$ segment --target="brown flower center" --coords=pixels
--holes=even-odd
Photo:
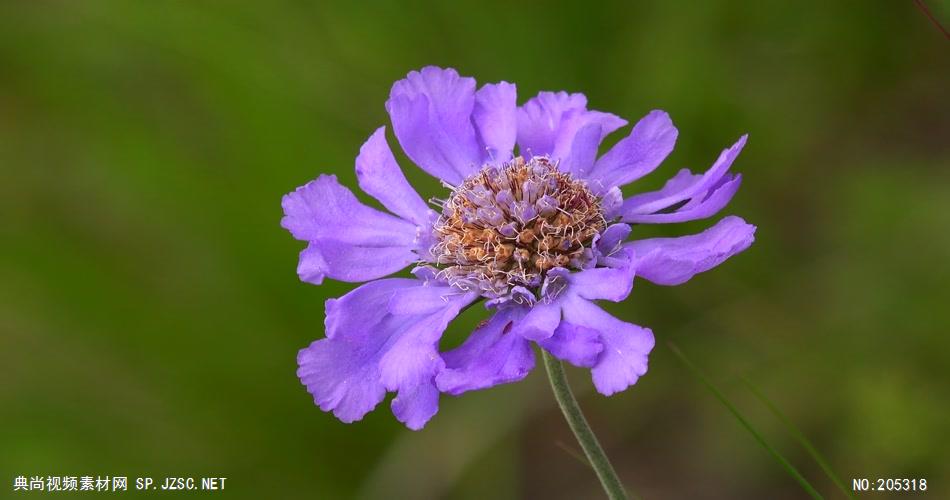
[[[535,157],[526,162],[521,156],[499,166],[488,166],[464,181],[444,203],[442,215],[434,226],[435,244],[431,250],[441,276],[454,285],[465,290],[476,290],[489,297],[499,297],[510,293],[513,287],[521,286],[536,294],[547,271],[555,267],[580,268],[592,258],[590,247],[594,236],[605,230],[606,224],[599,197],[593,195],[584,183],[561,171],[545,157]]]

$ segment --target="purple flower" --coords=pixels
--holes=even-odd
[[[301,253],[297,272],[303,281],[319,284],[326,278],[364,284],[342,297],[326,301],[326,336],[300,351],[298,375],[318,406],[346,422],[358,421],[393,391],[392,413],[411,429],[420,429],[437,412],[440,393],[457,394],[523,379],[535,366],[531,341],[560,359],[591,370],[595,388],[606,396],[624,390],[645,373],[654,338],[650,329],[619,320],[598,307],[595,300],[623,301],[630,292],[635,274],[660,285],[678,285],[749,247],[756,227],[730,215],[696,236],[628,241],[632,224],[685,222],[710,217],[723,208],[737,190],[742,178],[727,171],[747,140],[744,135],[701,175],[682,169],[659,190],[623,197],[620,188],[655,170],[673,148],[678,133],[665,111],[651,111],[605,154],[597,156],[602,139],[628,123],[615,115],[587,109],[584,95],[544,92],[517,107],[515,85],[505,82],[477,87],[473,78],[461,78],[455,70],[427,67],[395,83],[386,105],[396,137],[409,159],[447,186],[446,198],[433,200],[435,212],[408,183],[389,148],[383,126],[369,137],[355,160],[360,189],[380,202],[389,213],[364,205],[332,175],[323,175],[284,197],[282,226],[309,245]],[[454,316],[481,300],[491,315],[456,349],[440,353],[439,339]],[[385,278],[412,265],[412,277]]]

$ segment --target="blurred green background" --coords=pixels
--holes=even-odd
[[[450,66],[483,82],[516,81],[521,101],[541,90],[584,91],[593,107],[635,120],[655,107],[669,111],[681,133],[676,150],[653,176],[633,188],[652,189],[683,166],[703,170],[743,132],[751,138],[735,167],[746,181],[727,211],[758,225],[757,242],[749,251],[680,287],[666,288],[639,281],[630,299],[609,309],[630,321],[653,328],[658,340],[647,375],[632,389],[609,399],[593,393],[587,372],[569,372],[589,417],[630,490],[648,498],[803,498],[804,492],[682,365],[665,344],[673,340],[818,489],[832,498],[841,494],[763,404],[740,381],[748,377],[811,439],[849,486],[853,477],[927,478],[933,498],[950,496],[948,353],[950,349],[950,45],[911,1],[719,1],[703,2],[413,2],[408,3],[7,1],[0,4],[0,475],[0,498],[10,495],[17,475],[228,476],[224,498],[595,498],[601,495],[594,474],[571,454],[577,447],[554,405],[541,369],[521,383],[442,400],[440,412],[422,433],[407,431],[383,405],[358,424],[344,425],[317,409],[295,376],[295,352],[323,334],[323,301],[353,288],[337,282],[318,287],[300,283],[294,272],[301,244],[279,227],[281,195],[327,171],[354,187],[353,159],[370,132],[389,121],[383,106],[391,83],[424,64]],[[400,156],[401,164],[426,197],[440,194],[439,186]],[[637,228],[640,235],[694,233],[715,219],[677,226]],[[471,312],[449,329],[446,342],[457,342],[481,317]],[[929,1],[935,15],[950,25],[950,1]]]

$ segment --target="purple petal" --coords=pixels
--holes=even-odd
[[[614,220],[620,217],[619,211],[623,204],[623,196],[619,187],[614,187],[601,194],[601,207],[604,213],[605,218],[609,220]]]
[[[443,308],[452,302],[469,298],[473,300],[476,295],[472,292],[462,292],[458,288],[441,284],[437,282],[428,282],[420,286],[399,290],[394,293],[386,306],[390,313],[398,315],[428,314]]]
[[[518,314],[513,307],[496,312],[491,319],[475,330],[461,346],[442,354],[447,367],[435,378],[440,391],[455,395],[468,391],[482,389],[523,379],[534,367],[535,360],[529,341],[511,332],[512,324]]]
[[[467,300],[457,298],[446,303],[443,308],[427,315],[405,316],[389,316],[396,321],[403,321],[404,328],[400,334],[387,344],[388,349],[379,360],[380,380],[388,390],[398,392],[391,405],[394,415],[411,429],[418,430],[437,412],[438,392],[435,383],[437,375],[444,370],[445,364],[437,350],[438,342],[449,323],[463,307],[474,299],[473,294],[467,294]]]
[[[307,240],[310,244],[300,255],[298,273],[303,281],[319,284],[327,277],[343,281],[357,282],[382,277],[397,271],[418,260],[417,252],[421,244],[415,240],[420,229],[414,224],[369,207],[359,202],[351,191],[339,184],[334,176],[322,176],[285,196],[282,202],[285,214],[281,224],[297,238]],[[372,144],[375,137],[383,138],[380,132],[366,144]],[[396,174],[405,182],[396,166]]]
[[[427,383],[399,391],[398,395],[391,401],[391,408],[393,413],[399,421],[403,423],[411,430],[421,430],[425,425],[438,411],[439,390],[434,383]]]
[[[412,247],[406,246],[384,247],[363,247],[332,240],[316,240],[310,242],[306,249],[301,252],[297,272],[302,281],[320,285],[325,277],[344,282],[363,282],[387,276],[406,267],[419,259]]]
[[[564,305],[565,320],[572,324],[598,331],[604,347],[592,369],[592,378],[597,391],[608,396],[624,390],[635,383],[647,370],[648,355],[654,345],[654,338],[650,329],[624,322],[614,317],[591,302],[573,296]]]
[[[414,318],[387,315],[379,322],[347,335],[319,340],[300,352],[298,375],[313,395],[315,402],[325,411],[331,411],[344,422],[358,420],[381,401],[387,389],[398,393],[392,405],[395,416],[412,429],[420,429],[437,410],[437,390],[434,384],[434,378],[444,365],[434,349],[432,338],[441,335],[445,321],[443,316]]]
[[[301,352],[299,376],[322,409],[333,412],[343,421],[357,420],[378,404],[387,390],[398,392],[391,406],[397,418],[413,429],[421,428],[437,410],[438,392],[434,379],[445,365],[437,351],[438,341],[448,324],[462,308],[474,299],[474,295],[457,296],[424,314],[406,315],[392,315],[385,310],[393,294],[407,288],[424,288],[423,281],[411,279],[389,279],[367,283],[339,299],[327,301],[327,339],[320,340]]]
[[[629,235],[631,231],[631,227],[626,224],[613,224],[607,228],[599,237],[595,237],[594,244],[598,253],[599,264],[611,267],[619,267],[619,265],[614,265],[613,257],[620,256],[621,244]]]
[[[537,342],[540,346],[557,358],[567,361],[576,366],[589,368],[594,366],[599,355],[603,348],[598,331],[593,329],[562,321],[551,337]]]
[[[437,313],[415,317],[388,316],[401,325],[399,337],[391,341],[380,361],[381,380],[388,390],[394,391],[427,383],[445,366],[434,346],[454,315]]]
[[[553,153],[562,117],[567,112],[586,109],[586,98],[582,93],[569,94],[565,92],[541,92],[535,97],[529,100],[517,110],[517,119],[518,123],[517,140],[522,156],[539,156]]]
[[[616,302],[624,300],[631,292],[635,269],[631,261],[633,252],[616,260],[620,267],[612,268],[594,268],[572,273],[568,275],[571,293],[588,300],[608,300]],[[630,252],[625,249],[621,252]]]
[[[436,349],[438,341],[451,320],[468,304],[476,299],[477,295],[473,293],[458,294],[447,300],[438,302],[438,307],[417,315],[392,315],[393,320],[404,322],[403,334],[388,346],[389,350],[383,357],[380,364],[382,382],[391,390],[427,382],[442,368],[443,362]],[[423,285],[415,288],[431,288]],[[397,294],[404,290],[396,290]]]
[[[360,420],[384,399],[386,391],[378,376],[378,369],[373,361],[374,350],[378,348],[378,343],[351,343],[329,339],[322,339],[314,342],[308,347],[300,350],[297,358],[298,366],[297,375],[313,397],[315,404],[325,411],[331,412],[345,424]]]
[[[713,166],[694,182],[690,183],[679,191],[640,207],[640,213],[653,213],[685,200],[692,198],[718,184],[746,143],[747,135],[743,135],[734,145],[727,149],[722,151]]]
[[[601,128],[601,140],[616,129],[626,125],[626,121],[612,114],[595,111],[588,111],[586,98],[582,93],[568,94],[564,92],[541,92],[518,109],[518,143],[522,155],[529,156],[549,155],[556,161],[569,157],[576,133],[584,126],[590,124],[599,124]]]
[[[487,155],[496,162],[504,162],[511,159],[517,135],[517,122],[516,85],[506,82],[484,85],[475,93],[475,104],[472,116],[481,145],[487,149]]]
[[[561,319],[561,312],[559,303],[548,303],[538,302],[532,307],[524,317],[516,321],[512,330],[512,335],[517,335],[529,340],[539,341],[549,337],[553,334]]]
[[[330,266],[326,262],[319,250],[311,245],[308,245],[305,249],[300,252],[297,270],[298,276],[302,281],[318,285],[322,284],[322,282],[327,273]]]
[[[598,191],[603,192],[613,187],[627,184],[640,178],[656,169],[673,149],[678,133],[667,113],[659,110],[654,110],[639,121],[633,128],[629,136],[621,140],[597,161],[592,171],[586,177],[591,185],[598,186]]]
[[[340,184],[334,175],[322,175],[315,180],[284,196],[282,200],[282,205],[285,215],[281,222],[282,227],[289,230],[296,239],[308,241],[323,239],[330,239],[355,245],[392,247],[413,245],[416,233],[416,225],[367,206],[358,201],[351,191]]]
[[[471,78],[461,78],[455,70],[429,66],[419,71],[410,72],[405,79],[398,81],[393,85],[386,108],[390,115],[395,135],[409,158],[427,172],[440,179],[456,185],[482,165],[484,154],[479,148],[471,118],[475,102],[475,80]]]
[[[659,191],[636,195],[624,201],[620,213],[624,222],[639,223],[654,223],[681,222],[709,217],[717,212],[729,201],[738,188],[741,181],[741,176],[729,177],[727,171],[744,146],[747,136],[743,135],[738,142],[728,149],[724,150],[711,168],[701,176],[695,175],[686,170],[682,170]],[[659,213],[687,200],[688,202],[669,213]]]
[[[563,115],[558,133],[555,139],[555,146],[551,156],[556,159],[561,159],[569,157],[578,131],[588,125],[595,124],[600,125],[601,131],[600,142],[608,135],[619,128],[626,125],[627,121],[612,114],[596,111],[576,110]]]
[[[741,183],[742,178],[740,173],[734,176],[726,174],[721,180],[719,185],[714,187],[702,197],[695,197],[683,206],[670,213],[661,213],[623,216],[624,220],[631,223],[675,223],[708,218],[717,213],[726,206],[737,191]]]
[[[391,278],[368,282],[360,286],[339,298],[327,300],[325,304],[325,330],[328,338],[334,338],[341,335],[358,336],[382,321],[388,313],[387,306],[394,293],[399,290],[418,287],[421,282],[415,279],[397,278]]]
[[[435,344],[455,314],[432,314],[415,318],[389,316],[396,322],[401,322],[400,336],[390,342],[385,353],[379,362],[381,382],[391,391],[411,390],[417,386],[432,383],[434,376],[444,368],[444,363],[438,355]]]
[[[651,208],[654,206],[661,206],[663,208],[676,203],[667,203],[680,193],[699,183],[703,176],[700,174],[694,174],[688,169],[681,169],[671,178],[667,181],[661,189],[655,191],[640,193],[632,196],[623,201],[623,207],[626,208],[626,212],[634,213],[633,208],[641,206]],[[657,204],[659,200],[664,200]]]
[[[637,274],[655,283],[663,285],[677,285],[687,281],[694,275],[713,268],[732,256],[748,248],[754,240],[755,226],[748,224],[739,217],[730,216],[723,219],[714,226],[699,234],[675,238],[658,238],[636,241],[625,246],[634,252]]]
[[[410,185],[399,167],[385,138],[385,127],[380,127],[363,145],[356,160],[356,172],[360,187],[363,191],[377,199],[385,207],[393,213],[420,226],[428,226],[432,212],[418,194]]]
[[[592,170],[597,155],[598,149],[603,137],[601,124],[597,123],[588,123],[580,128],[575,135],[568,156],[562,159],[558,166],[560,170],[571,173],[580,178],[586,178],[588,173]]]

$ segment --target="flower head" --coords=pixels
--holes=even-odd
[[[547,157],[533,157],[527,162],[520,156],[509,162],[487,166],[455,188],[442,208],[442,215],[433,227],[436,243],[431,250],[432,263],[439,269],[437,276],[461,290],[473,290],[490,299],[493,305],[511,300],[523,304],[531,304],[548,271],[558,268],[582,269],[592,262],[592,241],[607,227],[599,198],[590,191],[584,182],[574,179],[570,173],[563,172]]]
[[[382,401],[387,392],[396,392],[391,409],[411,429],[419,429],[437,412],[440,393],[456,394],[523,379],[535,365],[532,341],[558,358],[591,370],[596,389],[607,396],[626,389],[645,373],[654,340],[651,330],[616,319],[594,303],[598,300],[621,301],[629,295],[635,275],[661,285],[678,285],[749,247],[756,228],[731,215],[700,234],[682,237],[629,240],[632,224],[675,223],[712,217],[730,201],[742,178],[727,171],[745,143],[745,135],[701,175],[682,169],[659,190],[624,197],[619,188],[653,172],[672,150],[678,133],[666,112],[652,111],[606,153],[597,157],[601,140],[628,122],[614,115],[587,109],[584,95],[544,92],[517,107],[515,85],[504,82],[482,86],[450,69],[427,67],[395,83],[386,105],[396,138],[411,161],[446,185],[447,195],[428,206],[408,183],[389,148],[383,126],[367,139],[355,161],[360,188],[387,208],[389,214],[363,204],[333,176],[321,176],[284,197],[282,226],[308,245],[301,253],[297,272],[302,280],[319,285],[326,278],[365,284],[326,304],[326,337],[299,351],[298,375],[320,408],[347,422],[358,420]],[[481,299],[491,315],[458,348],[440,353],[439,339],[453,318]],[[413,265],[411,278],[386,277]]]

